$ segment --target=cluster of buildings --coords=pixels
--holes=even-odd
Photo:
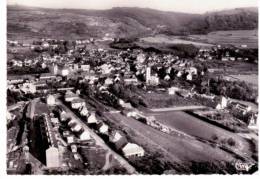
[[[145,116],[132,106],[131,103],[124,101],[108,90],[111,85],[118,83],[127,85],[154,86],[160,85],[161,81],[170,81],[174,78],[191,81],[199,75],[203,76],[205,72],[203,68],[199,68],[195,62],[187,59],[181,59],[177,56],[170,54],[157,54],[152,52],[146,53],[138,50],[115,51],[102,49],[92,50],[87,50],[85,45],[89,43],[93,43],[95,39],[83,40],[76,40],[73,46],[61,53],[48,54],[47,49],[58,50],[61,46],[65,47],[67,42],[61,40],[47,39],[43,39],[32,44],[20,44],[16,41],[8,41],[9,45],[17,46],[30,47],[33,51],[37,50],[42,52],[40,56],[33,59],[26,59],[22,60],[12,59],[9,64],[8,68],[19,67],[30,67],[39,66],[43,69],[48,69],[49,73],[33,74],[17,76],[8,76],[7,85],[8,90],[18,92],[25,94],[49,93],[54,88],[52,84],[56,83],[56,87],[57,92],[65,91],[63,98],[65,102],[82,121],[80,122],[74,118],[68,117],[67,112],[61,108],[58,117],[51,114],[43,114],[37,117],[40,126],[37,132],[42,141],[43,161],[47,168],[58,168],[64,166],[63,155],[67,147],[72,153],[75,160],[81,161],[82,158],[78,149],[80,145],[95,143],[89,132],[84,126],[85,124],[99,134],[99,135],[108,139],[108,144],[111,144],[116,150],[121,152],[126,158],[137,157],[141,157],[145,155],[145,150],[140,146],[132,142],[119,130],[114,129],[101,119],[96,116],[96,112],[88,108],[86,100],[81,97],[80,92],[85,89],[77,90],[74,94],[75,85],[69,86],[69,80],[74,79],[80,84],[85,83],[97,90],[94,92],[111,99],[112,103],[118,103],[126,112],[126,116],[140,121],[156,129],[168,134],[174,133],[174,130],[156,120],[155,116]],[[249,106],[237,102],[233,102],[225,97],[218,97],[213,95],[199,94],[190,90],[184,90],[177,87],[173,86],[168,89],[168,94],[173,95],[177,94],[185,98],[193,98],[203,102],[209,107],[215,108],[217,112],[231,111],[235,111],[242,116],[250,115],[249,127],[256,126],[258,113],[253,111]],[[217,54],[220,50],[220,46],[212,49],[201,49],[196,58],[202,61],[216,58]],[[232,57],[227,50],[221,56],[222,61],[229,61],[241,60],[240,57]],[[56,98],[52,95],[47,95],[46,100],[46,104],[51,108],[57,106]],[[15,116],[11,113],[7,113],[8,122],[14,120]],[[67,129],[61,132],[59,130],[61,123],[65,125]],[[112,40],[109,36],[105,36],[102,40]]]
[[[249,61],[249,58],[245,57],[244,56],[239,54],[240,49],[244,49],[247,48],[246,45],[242,45],[241,48],[231,47],[223,47],[220,45],[218,45],[211,48],[205,48],[200,49],[198,54],[196,57],[197,59],[201,61],[210,60],[217,59],[215,60],[228,61],[245,61],[245,62]],[[257,59],[253,62],[257,63]]]
[[[87,123],[87,125],[98,131],[98,133],[109,138],[109,142],[117,149],[115,150],[121,151],[125,157],[142,156],[144,155],[144,149],[136,144],[128,142],[126,138],[120,131],[116,130],[114,130],[101,120],[97,119],[94,111],[91,111],[91,112],[87,109],[85,101],[76,94],[72,92],[67,92],[64,97],[65,101],[70,103],[72,109],[77,110],[77,112],[81,117],[82,120]],[[79,123],[78,123],[73,119],[68,122],[68,126],[71,127],[71,130],[76,132],[82,130],[82,128]],[[61,121],[66,120],[65,118],[61,117]]]

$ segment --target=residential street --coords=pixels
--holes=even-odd
[[[58,99],[55,100],[57,100],[57,104],[63,106],[66,111],[68,115],[69,116],[71,117],[81,124],[85,131],[88,131],[91,136],[96,142],[97,145],[99,145],[109,152],[113,155],[115,159],[117,159],[120,164],[131,174],[137,174],[137,172],[134,167],[129,164],[125,159],[114,151],[108,146],[105,143],[98,135],[94,132],[77,116],[66,106]]]

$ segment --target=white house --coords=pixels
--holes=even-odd
[[[74,109],[79,109],[81,107],[86,105],[84,104],[86,104],[84,99],[78,98],[79,99],[75,99],[71,101],[71,107]]]
[[[75,126],[71,128],[73,132],[80,132],[78,131],[82,130],[82,126],[80,124],[76,124]]]
[[[131,111],[127,113],[126,116],[128,117],[132,117],[137,116],[137,112],[133,111]]]
[[[138,82],[137,78],[135,77],[131,78],[125,78],[124,81],[125,84],[137,84]]]
[[[168,91],[169,95],[173,95],[177,93],[176,92],[180,90],[179,88],[175,87],[170,87],[172,88],[168,88]]]
[[[122,135],[117,131],[113,132],[110,136],[110,141],[114,143],[118,141],[122,138]]]
[[[42,44],[42,47],[47,48],[50,46],[48,42],[44,41]]]
[[[169,75],[168,74],[164,77],[164,81],[165,80],[167,81],[171,79]]]
[[[90,69],[90,65],[81,65],[82,72],[83,71],[89,71]]]
[[[107,78],[104,83],[105,86],[109,86],[109,85],[113,84],[113,80],[111,78]]]
[[[99,122],[98,129],[99,132],[104,134],[107,133],[109,128],[108,125],[107,125],[102,122],[100,124]]]
[[[221,103],[217,104],[216,109],[219,110],[225,109],[227,106],[228,101],[227,98],[226,98],[222,96],[220,100],[220,102]]]
[[[228,61],[228,58],[226,57],[222,57],[222,59],[220,60],[224,61]]]
[[[190,81],[192,80],[192,75],[193,74],[189,73],[186,78],[189,82]]]
[[[235,61],[235,57],[230,57],[230,61]]]
[[[69,74],[69,69],[65,68],[61,70],[61,75],[64,76],[68,76]]]
[[[71,151],[74,153],[78,152],[77,151],[77,146],[74,144],[69,147],[71,147]]]
[[[120,105],[124,108],[128,108],[129,109],[133,108],[131,104],[130,103],[126,103],[121,99],[119,99],[118,103],[119,101],[119,105]]]
[[[243,116],[244,115],[252,110],[252,108],[253,107],[249,106],[243,104],[237,103],[235,107],[237,107],[235,108],[242,112]]]
[[[70,144],[74,143],[75,141],[73,136],[67,136],[67,143]]]
[[[253,114],[250,119],[250,121],[248,127],[248,128],[253,129],[258,129],[258,114],[256,113],[257,114]]]
[[[118,82],[121,81],[120,77],[117,75],[114,80],[114,82]]]
[[[147,82],[148,84],[156,86],[159,84],[159,78],[156,76],[151,76],[149,80]]]
[[[137,57],[137,61],[140,65],[140,63],[144,63],[146,59],[145,55],[141,53],[142,54],[138,54]]]
[[[197,75],[197,68],[193,67],[190,67],[189,69],[189,73],[196,75]]]
[[[68,122],[68,126],[71,127],[75,125],[76,124],[77,124],[76,120],[74,119],[73,119]]]
[[[86,131],[85,131],[81,133],[79,137],[80,141],[84,141],[89,140],[91,139],[90,134]]]
[[[36,91],[36,86],[34,84],[30,83],[25,83],[21,86],[20,90],[27,94],[28,93],[32,93],[33,95]]]
[[[47,105],[48,105],[52,106],[56,104],[56,101],[54,96],[52,95],[48,95],[47,100],[46,99]]]
[[[223,97],[221,97],[221,103],[220,103],[222,107],[222,108],[226,108],[227,106],[228,101],[227,98]]]
[[[122,149],[122,151],[125,157],[129,158],[130,157],[135,157],[133,156],[139,157],[144,156],[144,149],[140,146],[136,145],[138,144],[131,143],[127,143]]]
[[[78,99],[79,98],[77,94],[71,92],[67,92],[65,95],[65,101],[68,102],[73,101],[71,100]]]
[[[110,63],[109,65],[107,64],[102,64],[104,65],[100,66],[102,74],[109,74],[110,73],[112,69]]]
[[[47,168],[55,168],[60,167],[60,165],[59,150],[55,147],[51,147],[47,149],[46,152],[46,162]]]
[[[8,121],[12,121],[11,120],[15,119],[16,116],[12,113],[10,113],[7,109],[7,115],[6,116]]]
[[[58,118],[50,118],[50,119],[52,123],[52,124],[57,125],[59,124],[59,122]]]
[[[87,118],[87,123],[90,124],[97,123],[97,118],[96,120],[95,112],[91,112],[89,116]]]
[[[178,71],[177,76],[177,77],[181,77],[183,73],[182,71]]]
[[[84,106],[83,106],[78,110],[80,111],[80,115],[83,116],[87,116],[89,113],[88,109]]]

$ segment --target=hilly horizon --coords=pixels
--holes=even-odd
[[[193,14],[180,12],[162,11],[148,8],[128,7],[115,7],[111,9],[105,10],[68,9],[55,9],[21,6],[7,6],[7,26],[8,38],[22,38],[26,39],[31,38],[41,38],[45,37],[54,38],[63,38],[80,39],[92,37],[103,37],[106,35],[110,37],[141,37],[149,35],[162,34],[173,35],[205,34],[213,31],[224,30],[248,30],[257,29],[258,25],[258,9],[255,7],[243,8],[239,8],[209,12],[201,14]]]

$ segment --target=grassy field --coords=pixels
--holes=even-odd
[[[244,44],[251,48],[257,48],[258,46],[258,35],[257,30],[236,30],[232,31],[216,31],[209,33],[206,35],[190,35],[187,37],[194,41],[203,42],[205,43],[220,44],[222,45],[229,44],[237,46],[240,46]]]
[[[241,137],[233,133],[200,120],[184,112],[180,111],[178,112],[170,111],[168,112],[161,112],[153,113],[153,114],[156,118],[156,119],[162,123],[172,127],[185,133],[195,137],[198,137],[205,140],[212,140],[212,137],[216,135],[219,138],[224,139],[233,138],[236,142],[236,144],[235,149],[239,149],[240,151],[247,152],[249,151],[249,147],[247,142]]]
[[[243,75],[237,74],[239,75],[232,75],[228,76],[231,78],[229,79],[233,81],[241,80],[239,81],[244,81],[248,83],[252,84],[256,86],[258,85],[258,75],[254,74],[248,75]]]
[[[185,99],[184,98],[177,95],[170,95],[166,92],[160,92],[162,93],[155,92],[151,92],[153,93],[142,93],[141,96],[146,100],[148,107],[153,108],[171,107],[176,106],[196,105],[198,104],[200,104],[195,101],[193,101]]]
[[[201,161],[209,161],[211,162],[220,160],[225,161],[229,161],[233,160],[233,156],[226,152],[217,148],[211,146],[202,142],[188,138],[184,138],[179,136],[172,136],[155,129],[138,121],[131,118],[128,118],[118,113],[111,114],[107,114],[107,117],[116,121],[118,125],[126,126],[132,129],[135,133],[135,135],[132,135],[134,141],[138,141],[137,143],[141,145],[149,148],[152,150],[156,149],[158,146],[161,150],[165,151],[165,155],[169,156],[169,160],[174,162],[178,162]],[[154,146],[151,148],[149,147]]]
[[[182,39],[180,37],[176,36],[159,35],[155,35],[157,36],[153,36],[142,38],[140,40],[145,42],[152,43],[157,43],[174,44],[191,44],[197,46],[201,46],[205,47],[205,46],[209,47],[213,45],[212,44],[200,42],[191,41]]]

